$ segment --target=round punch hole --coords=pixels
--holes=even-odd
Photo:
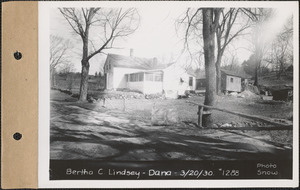
[[[20,60],[22,57],[22,56],[21,52],[16,51],[14,54],[14,56],[16,60]]]
[[[20,140],[22,138],[22,134],[21,134],[17,132],[13,135],[13,138],[16,140]]]

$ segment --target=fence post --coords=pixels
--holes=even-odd
[[[123,99],[123,111],[126,111],[126,100],[124,96]]]
[[[198,106],[198,126],[201,127],[202,127],[202,122],[203,108],[202,106]]]

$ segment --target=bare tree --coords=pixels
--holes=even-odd
[[[227,47],[234,39],[243,34],[243,32],[251,26],[252,21],[255,17],[256,16],[252,11],[251,9],[241,8],[230,8],[228,9],[223,9],[221,13],[220,20],[218,24],[216,32],[217,46],[217,57],[216,61],[217,85],[216,89],[218,94],[222,93],[221,92],[221,63],[223,55]],[[237,22],[239,19],[240,23],[238,24]],[[242,21],[242,16],[244,16],[244,18]]]
[[[133,33],[138,28],[139,24],[139,16],[137,10],[133,8],[126,9],[90,8],[59,8],[60,11],[71,27],[74,32],[81,37],[82,41],[82,57],[81,62],[82,68],[81,75],[80,94],[79,101],[87,101],[89,66],[90,68],[89,60],[96,55],[103,52],[105,49],[112,48],[114,43],[117,38],[125,37]],[[93,28],[99,28],[98,35],[100,32],[101,36],[99,40],[93,40],[90,36],[90,30]]]
[[[204,58],[203,46],[203,42],[202,27],[203,23],[202,20],[201,8],[188,8],[176,21],[175,25],[177,33],[177,35],[182,36],[183,36],[184,47],[182,51],[182,55],[187,53],[187,55],[185,59],[185,67],[189,68],[192,67],[201,68],[203,63],[202,61]]]
[[[216,26],[217,55],[215,64],[216,66],[217,79],[216,88],[217,94],[220,94],[221,90],[221,73],[220,69],[223,55],[229,44],[233,42],[235,38],[241,36],[251,25],[253,20],[256,20],[257,15],[253,9],[247,8],[230,8],[226,9],[222,9],[221,11],[219,20]],[[184,24],[186,29],[185,34],[185,48],[189,52],[191,57],[194,57],[195,53],[191,53],[191,49],[190,44],[192,40],[197,42],[198,38],[205,38],[201,32],[203,24],[202,16],[200,18],[201,9],[193,9],[189,8],[185,13],[182,19],[179,19],[177,23]],[[204,53],[201,51],[196,52],[199,54]],[[201,46],[203,46],[202,43],[197,43]]]
[[[207,105],[212,106],[215,104],[216,88],[216,80],[215,57],[215,37],[217,29],[220,16],[222,9],[218,8],[205,8],[202,10],[203,20],[203,34],[204,54],[205,64],[206,84],[206,88],[205,99],[204,104]],[[203,120],[203,124],[207,127],[211,127],[213,123],[213,119],[212,115],[207,115]]]
[[[71,44],[69,40],[66,40],[58,36],[51,35],[50,38],[50,77],[51,87],[55,86],[55,72],[57,71],[58,67],[61,67],[67,64],[69,64],[69,60],[68,51],[71,47]]]
[[[218,8],[202,8],[194,9],[188,8],[183,18],[178,21],[180,24],[184,24],[185,28],[185,34],[184,38],[185,40],[185,47],[190,53],[189,39],[197,40],[202,47],[203,42],[203,48],[198,50],[199,53],[203,51],[204,55],[205,68],[206,82],[206,90],[204,104],[207,105],[212,106],[215,104],[216,88],[216,78],[215,55],[215,38],[220,16],[222,9]],[[211,127],[213,123],[213,119],[212,115],[206,115],[203,119],[203,125],[206,127]]]
[[[58,70],[59,70],[59,73],[64,74],[68,74],[74,72],[75,70],[74,64],[70,62],[68,62],[60,66]]]
[[[266,59],[269,63],[276,67],[277,71],[277,79],[280,79],[285,70],[289,65],[293,64],[293,29],[292,16],[285,25],[282,30],[276,37],[274,41],[272,42],[271,46],[271,50],[269,58]]]
[[[207,9],[200,9],[187,9],[187,10],[183,18],[178,21],[180,24],[184,23],[186,27],[185,36],[185,47],[188,51],[190,48],[188,40],[190,38],[198,38],[203,39],[203,46],[205,61],[205,68],[207,84],[206,90],[205,103],[207,105],[213,105],[215,97],[215,92],[221,92],[221,71],[220,73],[221,60],[226,48],[233,40],[244,32],[250,25],[250,21],[256,18],[255,12],[254,14],[251,9],[238,9],[234,8],[226,9],[215,8]],[[233,30],[235,24],[236,25],[237,17],[242,14],[246,15],[246,21],[241,24]],[[206,126],[212,125],[212,117],[208,116],[206,120]],[[215,36],[217,39],[217,59],[215,59],[215,53],[214,55],[215,47]],[[212,60],[214,60],[214,65],[211,64]],[[217,77],[214,79],[211,77],[213,76]],[[213,67],[215,71],[211,71]],[[202,10],[202,17],[200,17],[201,13]],[[202,29],[202,35],[201,32],[201,27]]]

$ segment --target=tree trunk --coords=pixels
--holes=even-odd
[[[281,57],[279,61],[280,65],[279,63],[279,70],[277,75],[277,79],[281,79],[281,74],[282,74],[284,69],[283,68],[283,58]]]
[[[254,86],[258,86],[259,84],[258,78],[259,74],[260,64],[260,60],[257,60],[256,62],[255,73],[255,77]]]
[[[221,93],[221,56],[223,55],[219,55],[219,52],[218,54],[216,64],[216,91],[217,95],[220,95]]]
[[[53,86],[51,87],[55,87],[56,85],[56,72],[53,72],[52,79],[52,84]]]
[[[83,40],[83,53],[81,62],[82,66],[81,76],[80,93],[79,101],[87,101],[88,87],[89,69],[90,65],[89,64],[89,60],[87,59],[88,55],[88,29],[87,27],[85,37],[81,40]]]
[[[54,70],[50,69],[50,86],[51,88],[54,87],[53,80],[53,71]]]
[[[89,70],[89,68],[90,66],[88,61],[86,61],[82,60],[82,64],[81,79],[80,90],[80,94],[79,101],[87,101],[88,87]]]
[[[215,102],[216,90],[216,76],[215,57],[215,53],[214,55],[215,47],[215,28],[213,23],[213,19],[214,9],[210,8],[206,9],[203,9],[203,31],[204,53],[205,62],[206,84],[206,88],[205,99],[204,104],[206,105],[213,106]],[[212,127],[213,121],[213,119],[212,114],[204,116],[203,119],[203,126],[206,127]],[[209,111],[208,109],[205,110]]]
[[[55,69],[54,68],[50,68],[50,86],[51,88],[56,86],[55,81]]]

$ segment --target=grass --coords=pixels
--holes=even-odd
[[[51,101],[50,134],[51,159],[98,159],[121,160],[168,160],[172,159],[183,160],[204,160],[253,159],[272,158],[275,156],[278,158],[290,158],[291,152],[291,146],[287,144],[291,142],[291,135],[284,131],[273,132],[271,133],[263,131],[245,131],[245,133],[233,131],[214,129],[202,129],[190,124],[189,122],[183,122],[189,120],[193,122],[196,117],[196,106],[187,103],[185,99],[170,100],[156,99],[130,99],[125,102],[125,111],[122,110],[122,99],[112,99],[107,101],[114,105],[102,107],[102,102],[89,103],[76,101],[76,98],[56,90],[51,90]],[[180,120],[177,124],[155,126],[151,125],[151,111],[153,107],[166,108],[172,108],[178,113]],[[243,100],[238,101],[232,97],[219,97],[218,104],[220,107],[234,102],[238,104],[232,104],[231,109],[236,109],[244,104]],[[220,112],[215,115],[216,119],[220,119],[225,118],[229,121],[235,121],[233,117]],[[203,97],[195,96],[188,99],[195,101],[203,101]],[[289,148],[281,148],[286,146]]]
[[[196,127],[197,119],[197,106],[187,103],[187,100],[190,101],[202,103],[204,102],[204,97],[195,96],[188,99],[166,99],[167,100],[159,99],[130,99],[125,101],[125,111],[131,114],[132,119],[147,120],[151,120],[151,111],[153,107],[158,108],[172,108],[177,110],[179,122],[184,123],[189,123]],[[255,115],[259,115],[274,118],[292,120],[293,108],[291,103],[287,102],[278,102],[271,104],[266,104],[261,100],[246,99],[226,96],[219,96],[216,105],[216,107],[238,112]],[[262,137],[276,143],[280,143],[292,145],[292,134],[287,131],[243,131],[247,134],[258,137]],[[212,111],[215,123],[219,125],[227,123],[239,123],[239,126],[245,126],[246,124],[263,125],[263,123],[257,122],[238,116],[218,111]],[[124,100],[107,100],[106,107],[110,109],[117,109],[124,110]]]
[[[93,91],[91,95],[94,97],[106,97],[104,108],[108,109],[124,111],[130,115],[131,119],[151,122],[153,108],[169,108],[175,110],[178,116],[178,120],[180,124],[190,124],[195,127],[197,123],[197,106],[186,102],[188,101],[202,103],[204,102],[204,96],[193,96],[187,99],[164,99],[160,98],[152,99],[146,99],[142,96],[135,98],[132,96],[136,93],[134,92],[104,91]],[[216,107],[246,114],[259,115],[274,118],[292,120],[293,110],[293,104],[290,102],[267,101],[256,99],[239,98],[231,96],[218,96],[215,106]],[[238,116],[214,110],[212,113],[214,117],[214,121],[217,126],[228,123],[233,123],[237,124],[241,127],[245,126],[249,124],[253,125],[263,125],[263,124]],[[254,136],[263,137],[277,143],[289,144],[291,147],[292,141],[292,135],[286,131],[246,131],[245,133]],[[103,106],[103,101],[98,101],[91,105],[93,110]],[[125,100],[121,97],[124,97],[127,96]],[[67,101],[74,100],[74,99],[70,99]]]

